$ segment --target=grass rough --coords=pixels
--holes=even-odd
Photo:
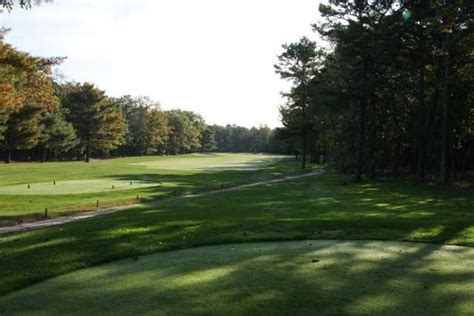
[[[397,180],[383,180],[343,185],[345,176],[328,170],[325,174],[286,182],[269,184],[218,194],[165,202],[159,205],[127,210],[105,216],[80,221],[66,225],[0,237],[0,293],[4,294],[53,277],[79,269],[126,258],[166,251],[206,245],[263,241],[319,239],[360,240],[391,240],[474,246],[474,203],[472,190],[450,189],[421,185],[411,181]]]

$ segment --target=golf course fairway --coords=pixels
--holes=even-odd
[[[274,179],[291,174],[299,173],[300,169],[291,157],[278,155],[260,154],[208,153],[206,154],[191,154],[176,156],[149,156],[120,158],[105,160],[94,160],[87,164],[81,161],[67,162],[0,164],[0,226],[7,226],[42,219],[46,208],[50,218],[79,212],[97,210],[97,200],[101,208],[111,207],[137,203],[138,196],[142,202],[175,196],[176,192],[197,193],[218,188]]]
[[[394,314],[405,315],[434,314],[468,314],[474,310],[474,302],[470,299],[474,290],[474,248],[403,242],[307,240],[303,241],[232,244],[185,249],[132,258],[81,270],[60,276],[11,293],[0,298],[0,315],[21,314],[49,315],[58,314],[171,314],[302,314],[316,311],[320,314]]]

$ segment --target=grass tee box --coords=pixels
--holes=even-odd
[[[297,164],[291,159],[284,156],[256,154],[189,154],[191,155],[160,157],[136,157],[107,160],[97,160],[87,164],[82,162],[25,163],[0,164],[0,225],[10,225],[19,220],[37,219],[42,216],[44,209],[48,208],[49,216],[55,216],[74,211],[94,210],[98,199],[101,207],[135,203],[137,195],[143,200],[160,198],[172,195],[176,189],[194,191],[225,185],[232,185],[269,179],[299,170]]]
[[[327,315],[356,314],[387,314],[408,315],[449,314],[466,315],[474,311],[474,300],[468,299],[474,295],[473,266],[474,252],[472,248],[399,242],[348,241],[307,241],[238,244],[204,247],[169,252],[129,259],[78,271],[52,279],[10,294],[0,299],[0,313],[15,314],[56,315],[61,314],[74,315],[133,314],[216,314],[220,315],[275,314],[311,314],[315,313]]]
[[[51,195],[74,194],[100,192],[104,192],[116,190],[127,190],[150,187],[160,185],[157,183],[151,183],[139,180],[134,181],[106,179],[93,179],[91,180],[68,180],[49,182],[41,182],[25,185],[24,184],[18,185],[4,186],[0,187],[0,195]]]

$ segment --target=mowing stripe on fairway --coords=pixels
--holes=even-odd
[[[123,260],[70,273],[23,289],[0,298],[0,314],[33,314],[37,315],[70,314],[84,315],[97,314],[263,314],[306,314],[316,312],[320,314],[397,314],[401,315],[434,314],[470,314],[474,309],[474,249],[466,247],[400,242],[358,241],[292,241],[209,246],[168,252]]]
[[[269,165],[275,161],[284,159],[291,160],[292,157],[276,155],[255,154],[255,155],[244,154],[222,155],[217,155],[196,154],[188,156],[200,158],[202,159],[190,159],[186,157],[182,159],[178,158],[156,160],[134,163],[131,165],[142,166],[152,169],[169,170],[173,170],[177,169],[182,170],[256,170]]]

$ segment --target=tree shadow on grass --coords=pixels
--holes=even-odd
[[[3,302],[3,311],[8,313],[9,309],[24,313],[63,313],[72,314],[115,312],[129,313],[198,314],[303,314],[307,313],[330,314],[400,314],[407,315],[441,313],[454,314],[472,311],[474,281],[472,277],[474,271],[469,262],[474,260],[474,250],[467,248],[443,248],[437,245],[419,244],[345,241],[305,241],[301,242],[270,243],[199,248],[167,253],[120,262],[79,273],[79,277],[69,275],[14,294]],[[41,297],[46,291],[49,296]]]
[[[310,239],[342,239],[403,240],[474,245],[473,234],[466,231],[472,228],[473,216],[470,206],[473,202],[461,193],[448,193],[418,190],[404,186],[378,186],[379,190],[359,193],[365,187],[351,186],[338,187],[338,177],[329,174],[312,179],[302,179],[291,182],[268,185],[210,196],[171,201],[157,205],[151,205],[57,227],[10,236],[0,237],[0,246],[2,258],[0,273],[0,294],[80,268],[120,259],[170,250],[206,245],[258,241]],[[436,205],[440,201],[447,203],[448,207]]]

